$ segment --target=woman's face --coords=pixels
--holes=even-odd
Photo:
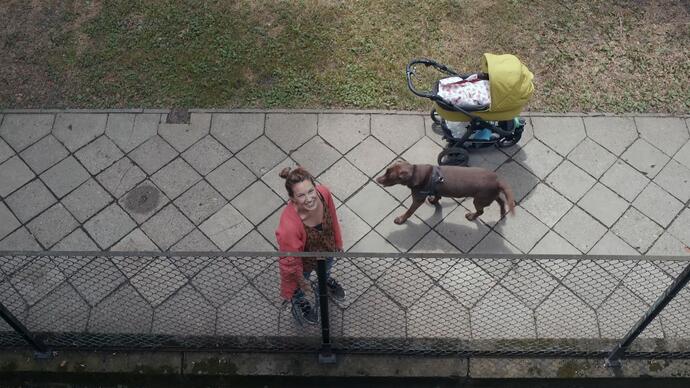
[[[300,209],[304,210],[309,211],[316,209],[317,205],[317,194],[316,189],[310,180],[308,179],[293,185],[293,193],[292,200],[295,205]]]

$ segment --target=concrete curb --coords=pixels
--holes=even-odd
[[[35,359],[31,351],[0,351],[0,374],[48,372],[77,374],[114,373],[145,375],[251,376],[334,377],[399,377],[501,379],[564,379],[597,378],[690,377],[690,360],[623,360],[621,369],[606,368],[602,359],[550,359],[546,358],[534,359],[441,357],[342,354],[337,356],[336,364],[318,364],[316,354],[294,353],[233,353],[211,352],[145,352],[65,351],[55,352],[51,359]]]

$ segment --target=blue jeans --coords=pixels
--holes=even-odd
[[[334,260],[331,256],[326,259],[326,271],[327,279],[330,278],[331,269],[334,263]],[[302,289],[298,288],[293,294],[292,301],[294,302],[305,297],[305,295]],[[303,277],[308,280],[310,278],[312,271],[303,272]],[[316,288],[315,292],[318,296],[318,291]]]

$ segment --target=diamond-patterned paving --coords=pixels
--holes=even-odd
[[[301,163],[315,174],[317,181],[330,187],[335,197],[347,252],[384,252],[491,254],[687,255],[682,246],[690,244],[690,133],[687,119],[662,117],[527,116],[528,129],[517,147],[470,152],[470,164],[494,170],[511,185],[518,201],[515,216],[500,218],[495,205],[476,221],[468,221],[464,214],[473,210],[471,201],[443,199],[438,207],[425,203],[404,226],[392,222],[411,204],[408,189],[403,187],[383,188],[373,180],[397,157],[418,163],[433,163],[443,144],[426,115],[414,113],[192,113],[190,124],[166,124],[166,111],[133,113],[8,113],[0,116],[0,250],[69,251],[263,251],[276,249],[274,231],[287,194],[277,174],[282,167]],[[577,337],[619,335],[629,324],[596,326],[605,317],[621,313],[615,305],[632,295],[638,304],[625,313],[633,322],[659,289],[637,289],[646,272],[665,286],[670,278],[659,267],[612,267],[589,260],[576,265],[533,262],[496,264],[478,260],[440,261],[380,259],[378,267],[354,258],[334,268],[359,287],[339,314],[339,330],[347,334],[385,335],[384,329],[406,331],[411,336],[424,336],[424,330],[443,331],[429,314],[442,305],[457,304],[457,310],[441,312],[458,337],[499,338],[508,325],[491,319],[493,312],[503,308],[513,317],[509,331],[519,338],[558,336],[560,327]],[[135,257],[81,260],[69,266],[48,257],[27,266],[1,262],[0,289],[6,281],[16,286],[15,297],[22,298],[29,317],[40,317],[57,297],[80,301],[57,315],[56,323],[69,328],[102,327],[105,332],[126,332],[129,328],[110,324],[101,316],[104,306],[118,306],[118,300],[134,301],[117,314],[142,316],[130,325],[146,332],[177,334],[167,319],[183,313],[180,303],[195,307],[180,319],[205,334],[240,329],[230,318],[208,325],[193,322],[194,317],[232,316],[231,308],[242,308],[248,297],[261,299],[255,308],[284,333],[291,317],[276,307],[277,265],[256,267],[235,261],[172,261],[164,257],[143,261]],[[571,305],[582,325],[570,326],[568,316],[553,311]],[[414,291],[400,292],[403,278],[418,277]],[[225,274],[234,281],[216,288],[208,279]],[[376,305],[386,320],[362,319]],[[418,317],[408,329],[399,327],[401,316]],[[597,281],[609,277],[624,281],[618,285]],[[101,272],[101,279],[85,279],[86,273]]]
[[[89,239],[98,242],[102,249],[110,249],[131,231],[130,225],[144,223],[172,202],[166,212],[184,224],[200,225],[230,203],[237,213],[257,227],[287,199],[280,180],[273,176],[283,167],[300,163],[315,173],[317,180],[330,186],[337,199],[372,229],[389,228],[392,217],[410,204],[405,187],[382,188],[372,180],[396,157],[423,164],[433,162],[442,142],[424,114],[335,113],[193,113],[189,124],[165,124],[165,112],[140,113],[11,113],[0,116],[1,163],[3,231],[2,240],[27,227],[26,246],[71,248],[66,240],[78,222]],[[565,239],[562,253],[572,252],[571,245],[586,255],[608,231],[630,244],[636,237],[634,218],[655,235],[633,245],[639,254],[646,254],[655,244],[672,238],[687,244],[669,225],[687,207],[690,196],[690,149],[687,120],[663,117],[565,117],[532,115],[526,119],[534,135],[526,134],[516,147],[472,152],[470,163],[495,170],[511,184],[523,214],[496,224],[495,207],[469,226],[449,209],[440,211],[427,203],[415,214],[430,227],[416,241],[433,231],[466,254],[474,251],[493,229],[522,253],[531,253],[547,234],[550,240]],[[169,249],[193,232],[205,234],[196,228],[178,227],[164,239],[154,230],[161,222],[142,231],[160,249]],[[124,195],[145,184],[159,200],[149,208],[134,210]],[[532,215],[543,228],[528,235],[510,232],[510,225]],[[382,237],[399,251],[419,251],[407,236]],[[352,247],[368,233],[355,232]],[[120,223],[103,229],[94,226],[99,223]],[[668,254],[683,254],[680,248],[663,251]],[[119,218],[101,220],[111,213]],[[236,244],[245,234],[231,238]],[[485,242],[481,251],[493,248]],[[486,228],[485,233],[469,233]]]

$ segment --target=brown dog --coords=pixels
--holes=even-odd
[[[486,169],[474,167],[446,166],[434,166],[426,164],[414,165],[399,159],[386,170],[385,174],[375,179],[380,185],[387,186],[402,184],[408,186],[412,191],[413,203],[405,213],[394,220],[395,224],[402,224],[412,215],[427,198],[431,204],[435,204],[443,197],[451,197],[455,198],[470,197],[474,198],[475,213],[467,213],[466,218],[471,221],[483,214],[483,209],[495,201],[499,204],[502,217],[506,213],[504,200],[498,194],[503,193],[506,199],[510,213],[514,213],[515,202],[511,188],[507,183],[498,178],[497,174]]]

